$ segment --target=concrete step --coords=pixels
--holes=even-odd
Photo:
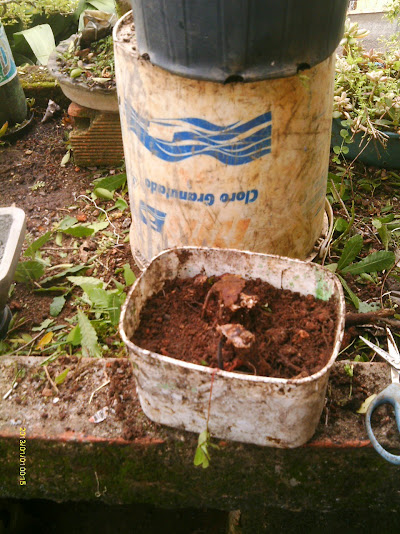
[[[229,511],[241,509],[247,517],[259,517],[266,505],[291,510],[318,510],[325,512],[349,508],[349,498],[353,510],[392,510],[399,506],[398,468],[384,461],[371,446],[364,427],[364,416],[356,413],[363,399],[382,390],[390,381],[389,367],[383,363],[354,363],[354,376],[350,379],[344,368],[346,362],[337,362],[332,370],[325,408],[314,438],[303,447],[287,450],[256,446],[233,442],[215,442],[220,448],[213,451],[209,469],[194,468],[193,461],[198,435],[153,424],[143,413],[136,395],[131,365],[128,359],[94,359],[60,358],[47,366],[47,371],[52,381],[68,368],[65,382],[54,388],[45,373],[41,358],[10,356],[0,360],[0,497],[68,501],[101,501],[108,504],[144,503],[167,508],[205,508]],[[398,433],[393,420],[385,413],[378,439],[387,447],[398,447]],[[18,373],[17,387],[11,387]]]

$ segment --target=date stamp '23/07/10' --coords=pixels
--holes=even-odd
[[[26,432],[26,428],[20,427],[19,451],[19,485],[22,486],[26,485]]]

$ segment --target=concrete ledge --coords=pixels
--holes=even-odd
[[[149,421],[142,412],[134,391],[134,380],[128,360],[92,359],[60,358],[47,367],[53,381],[66,368],[70,369],[64,383],[58,386],[59,394],[53,392],[38,358],[4,357],[0,362],[0,392],[1,398],[9,391],[15,376],[19,372],[18,385],[7,398],[0,401],[0,497],[53,499],[59,501],[84,501],[99,500],[111,504],[147,503],[166,508],[201,507],[223,510],[262,510],[266,505],[293,510],[317,509],[322,512],[341,509],[390,511],[400,505],[400,493],[398,489],[398,468],[382,460],[371,447],[364,428],[364,416],[354,413],[361,401],[350,395],[350,379],[343,370],[345,361],[336,363],[332,373],[326,407],[314,438],[303,447],[287,450],[260,447],[231,442],[220,442],[218,450],[212,451],[211,466],[205,470],[192,466],[198,436],[193,434],[160,426]],[[354,367],[353,388],[357,383],[358,393],[367,396],[384,388],[391,381],[388,365],[379,363],[356,363]],[[397,431],[391,417],[384,421],[382,441],[386,446],[396,446]],[[23,453],[26,470],[26,485],[20,486],[20,429],[25,429],[26,449]],[[96,412],[106,406],[108,410],[108,418],[97,424],[89,420]],[[95,392],[89,405],[93,392],[109,380],[108,384]]]

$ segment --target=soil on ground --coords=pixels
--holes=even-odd
[[[65,110],[60,110],[47,122],[41,123],[46,108],[36,107],[33,121],[28,130],[21,132],[19,138],[0,146],[0,207],[15,205],[25,211],[27,236],[24,247],[48,231],[67,216],[75,217],[81,223],[95,223],[101,213],[98,208],[89,198],[93,189],[93,179],[123,172],[119,169],[111,168],[107,169],[94,167],[82,168],[73,164],[73,157],[63,166],[62,161],[68,150],[68,136],[73,127],[71,120]],[[86,263],[87,259],[103,250],[90,269],[81,274],[88,276],[96,276],[107,283],[113,277],[123,282],[123,277],[114,272],[128,262],[137,275],[139,271],[133,260],[127,237],[131,221],[129,211],[114,210],[109,212],[109,218],[112,224],[109,229],[121,237],[117,246],[110,249],[102,246],[102,237],[100,233],[80,240],[78,250],[75,249],[76,237],[63,235],[62,246],[56,246],[52,239],[41,249],[43,256],[54,269],[58,265]],[[12,312],[23,320],[24,331],[38,325],[49,316],[49,307],[56,293],[35,291],[36,288],[24,283],[16,283],[8,303]],[[77,312],[69,296],[62,312],[56,319],[60,324]],[[106,202],[99,199],[98,203],[105,211],[113,205],[114,201]],[[126,194],[126,202],[130,202]]]
[[[139,328],[135,333],[133,340],[138,346],[168,356],[199,364],[258,375],[285,378],[301,378],[315,373],[325,366],[332,354],[337,320],[337,302],[333,299],[325,301],[315,299],[312,295],[304,296],[291,291],[278,289],[260,280],[246,280],[234,275],[227,274],[213,279],[200,275],[193,278],[168,281],[162,291],[151,297],[142,311]]]

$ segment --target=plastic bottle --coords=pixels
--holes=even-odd
[[[19,80],[16,67],[7,37],[2,24],[0,22],[0,129],[6,121],[11,126],[17,123],[21,123],[27,118],[27,106],[25,96]]]

